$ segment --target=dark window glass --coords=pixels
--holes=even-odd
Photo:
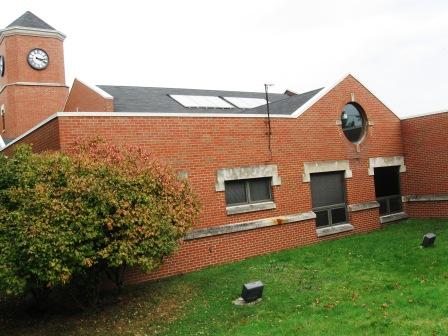
[[[401,197],[394,197],[396,198],[391,198],[389,202],[390,206],[390,213],[393,213],[402,211],[402,206]]]
[[[266,200],[270,200],[271,198],[270,191],[271,193],[271,187],[270,182],[271,178],[261,178],[263,179],[258,179],[248,180],[250,193],[250,200],[253,202]]]
[[[330,223],[329,224],[328,211],[326,210],[322,211],[315,211],[316,215],[316,225],[317,227],[324,226],[328,226]]]
[[[376,197],[381,197],[395,195],[400,195],[399,174],[399,166],[392,166],[390,167],[383,167],[374,169],[374,177],[375,191]]]
[[[385,199],[378,199],[379,205],[380,203],[380,207],[379,209],[380,215],[383,215],[388,213],[387,200]]]
[[[360,107],[354,104],[350,103],[345,106],[341,115],[342,128],[345,135],[349,141],[354,142],[358,142],[362,137],[364,133],[365,125],[365,119],[362,112]]]
[[[317,227],[325,226],[347,222],[345,198],[345,188],[343,172],[331,172],[329,173],[325,173],[311,174],[311,189],[313,210],[316,214],[316,223]]]
[[[344,172],[333,172],[327,173],[311,174],[311,194],[313,205],[313,210],[316,215],[316,225],[317,227],[330,225],[347,222],[347,215],[345,201],[345,197]]]
[[[327,173],[311,174],[311,187],[313,208],[337,204],[345,203],[344,187],[343,182],[343,172],[330,172],[332,173]]]
[[[225,184],[225,190],[226,200],[227,204],[236,204],[245,203],[247,202],[246,189],[246,184],[244,180],[239,180],[235,181],[226,181]]]
[[[242,180],[228,181],[225,182],[225,191],[226,201],[227,205],[233,205],[249,203],[254,203],[271,200],[272,199],[271,190],[271,177],[267,178],[262,178]]]
[[[399,166],[392,166],[390,167],[385,167],[375,168],[374,173],[375,194],[380,205],[380,215],[385,215],[402,211],[402,207],[400,187],[399,172]]]
[[[341,208],[332,209],[331,212],[332,224],[343,223],[344,223],[347,221],[346,216],[346,211],[345,207],[341,207]]]

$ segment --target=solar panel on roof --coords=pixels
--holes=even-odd
[[[254,108],[266,104],[266,100],[261,98],[257,98],[239,97],[225,97],[223,98],[239,108]]]
[[[235,107],[224,100],[219,97],[213,96],[206,96],[184,95],[168,95],[172,98],[185,107],[190,108],[222,108],[226,109]]]

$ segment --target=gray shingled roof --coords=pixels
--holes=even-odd
[[[53,30],[57,30],[51,26],[38,17],[36,15],[29,11],[28,11],[7,26],[7,28],[16,27],[33,28],[40,29]]]
[[[287,99],[282,100],[270,103],[270,112],[273,114],[282,114],[284,115],[291,114],[294,112],[312,98],[319,92],[323,89],[319,88],[308,92],[296,95],[291,96]],[[266,106],[260,106],[250,110],[250,113],[266,113]]]
[[[168,95],[190,95],[209,96],[230,97],[265,98],[265,94],[261,92],[248,92],[232,91],[167,88],[120,86],[97,85],[98,87],[114,97],[114,106],[116,112],[150,112],[183,113],[195,112],[204,113],[232,113],[263,114],[267,113],[265,105],[250,109],[242,109],[238,108],[228,109],[202,108],[186,108]],[[270,109],[272,114],[290,114],[314,96],[321,89],[317,89],[306,93],[294,96],[290,96],[286,94],[269,93]]]

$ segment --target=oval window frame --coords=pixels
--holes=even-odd
[[[367,116],[365,112],[365,111],[361,105],[355,102],[347,102],[343,107],[340,116],[341,126],[341,130],[346,140],[353,144],[357,145],[361,143],[365,140],[367,134],[368,122]],[[343,121],[342,123],[343,115],[344,111],[347,105],[352,105],[359,113],[362,119],[362,129],[361,134],[357,140],[353,141],[347,136],[346,132],[343,127]]]

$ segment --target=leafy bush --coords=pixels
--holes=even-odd
[[[163,258],[175,250],[180,240],[196,219],[199,211],[197,202],[187,182],[180,180],[166,167],[158,163],[148,154],[136,147],[121,147],[109,145],[97,139],[77,144],[65,154],[60,152],[33,154],[29,146],[18,146],[12,158],[0,157],[0,292],[16,295],[31,291],[36,295],[41,291],[69,283],[74,277],[95,278],[100,273],[107,273],[119,288],[123,285],[123,274],[127,266],[137,266],[147,273],[161,264]]]

